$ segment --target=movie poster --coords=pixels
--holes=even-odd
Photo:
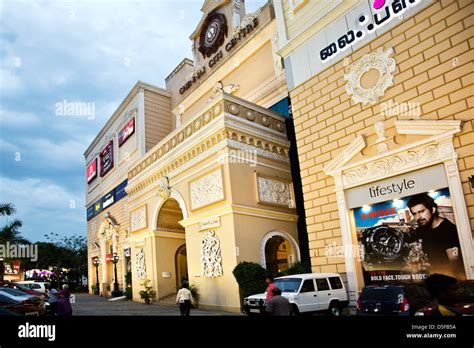
[[[421,282],[431,274],[436,273],[446,274],[461,279],[465,279],[465,275],[460,246],[449,188],[445,188],[413,195],[360,207],[353,209],[365,285],[388,282]]]

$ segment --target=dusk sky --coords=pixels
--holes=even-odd
[[[12,202],[18,210],[14,217],[23,220],[22,236],[33,242],[45,240],[44,235],[51,232],[63,235],[86,235],[85,188],[85,174],[84,151],[138,80],[165,88],[164,79],[184,57],[192,58],[190,36],[200,19],[203,0],[93,1],[34,1],[0,0],[0,202]],[[94,103],[95,117],[56,115],[56,103],[71,102]],[[247,0],[246,5],[247,12],[252,12],[264,4],[264,0]]]

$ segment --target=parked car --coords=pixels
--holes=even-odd
[[[289,299],[292,309],[292,314],[296,315],[301,313],[316,312],[324,312],[334,316],[340,316],[344,307],[348,306],[348,299],[344,284],[339,274],[335,273],[309,273],[307,274],[299,274],[275,278],[273,283],[282,291],[282,296]],[[258,313],[264,313],[266,304],[266,293],[263,293],[250,296],[244,299],[244,309],[247,314]]]
[[[459,315],[468,316],[474,316],[474,280],[466,280],[457,282],[455,289],[449,293],[449,297],[444,298],[442,303],[453,309],[459,313]],[[417,310],[415,314],[417,316],[431,316],[436,309],[436,304],[431,303]]]
[[[47,294],[47,290],[50,284],[49,282],[26,280],[28,281],[18,281],[17,284],[21,284],[25,286],[26,286],[32,290],[42,293],[46,295]]]
[[[356,314],[366,316],[408,316],[413,315],[419,309],[431,303],[433,299],[424,286],[416,284],[392,284],[388,285],[366,286],[362,291],[357,301],[357,309]]]
[[[44,301],[40,297],[36,296],[29,295],[20,291],[14,289],[8,288],[0,288],[0,306],[8,310],[13,311],[18,314],[23,315],[45,315],[45,308]]]
[[[44,293],[33,290],[29,287],[26,285],[13,282],[8,283],[4,284],[4,287],[13,289],[21,291],[30,295],[42,297],[44,300],[46,297],[46,295]]]

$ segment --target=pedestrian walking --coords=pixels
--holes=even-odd
[[[188,283],[183,281],[181,289],[177,292],[176,302],[179,307],[181,316],[188,316],[190,315],[190,311],[192,300],[192,295],[191,291],[186,287],[188,287]]]
[[[57,310],[57,303],[59,296],[59,292],[57,289],[57,283],[53,282],[49,285],[47,293],[48,297],[48,302],[50,306],[50,310],[52,315],[55,315]]]
[[[63,288],[59,293],[59,297],[57,301],[57,305],[56,314],[59,316],[71,316],[72,314],[72,307],[70,301],[70,295],[69,288],[67,284],[63,284]]]

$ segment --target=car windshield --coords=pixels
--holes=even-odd
[[[31,290],[31,288],[23,284],[16,283],[13,285],[17,287],[21,290]]]
[[[282,278],[278,279],[275,279],[273,284],[283,292],[297,292],[300,286],[302,279],[300,278]]]
[[[5,288],[0,288],[0,291],[7,293],[14,296],[28,296],[27,294],[21,291],[9,288],[7,288],[3,287]]]

